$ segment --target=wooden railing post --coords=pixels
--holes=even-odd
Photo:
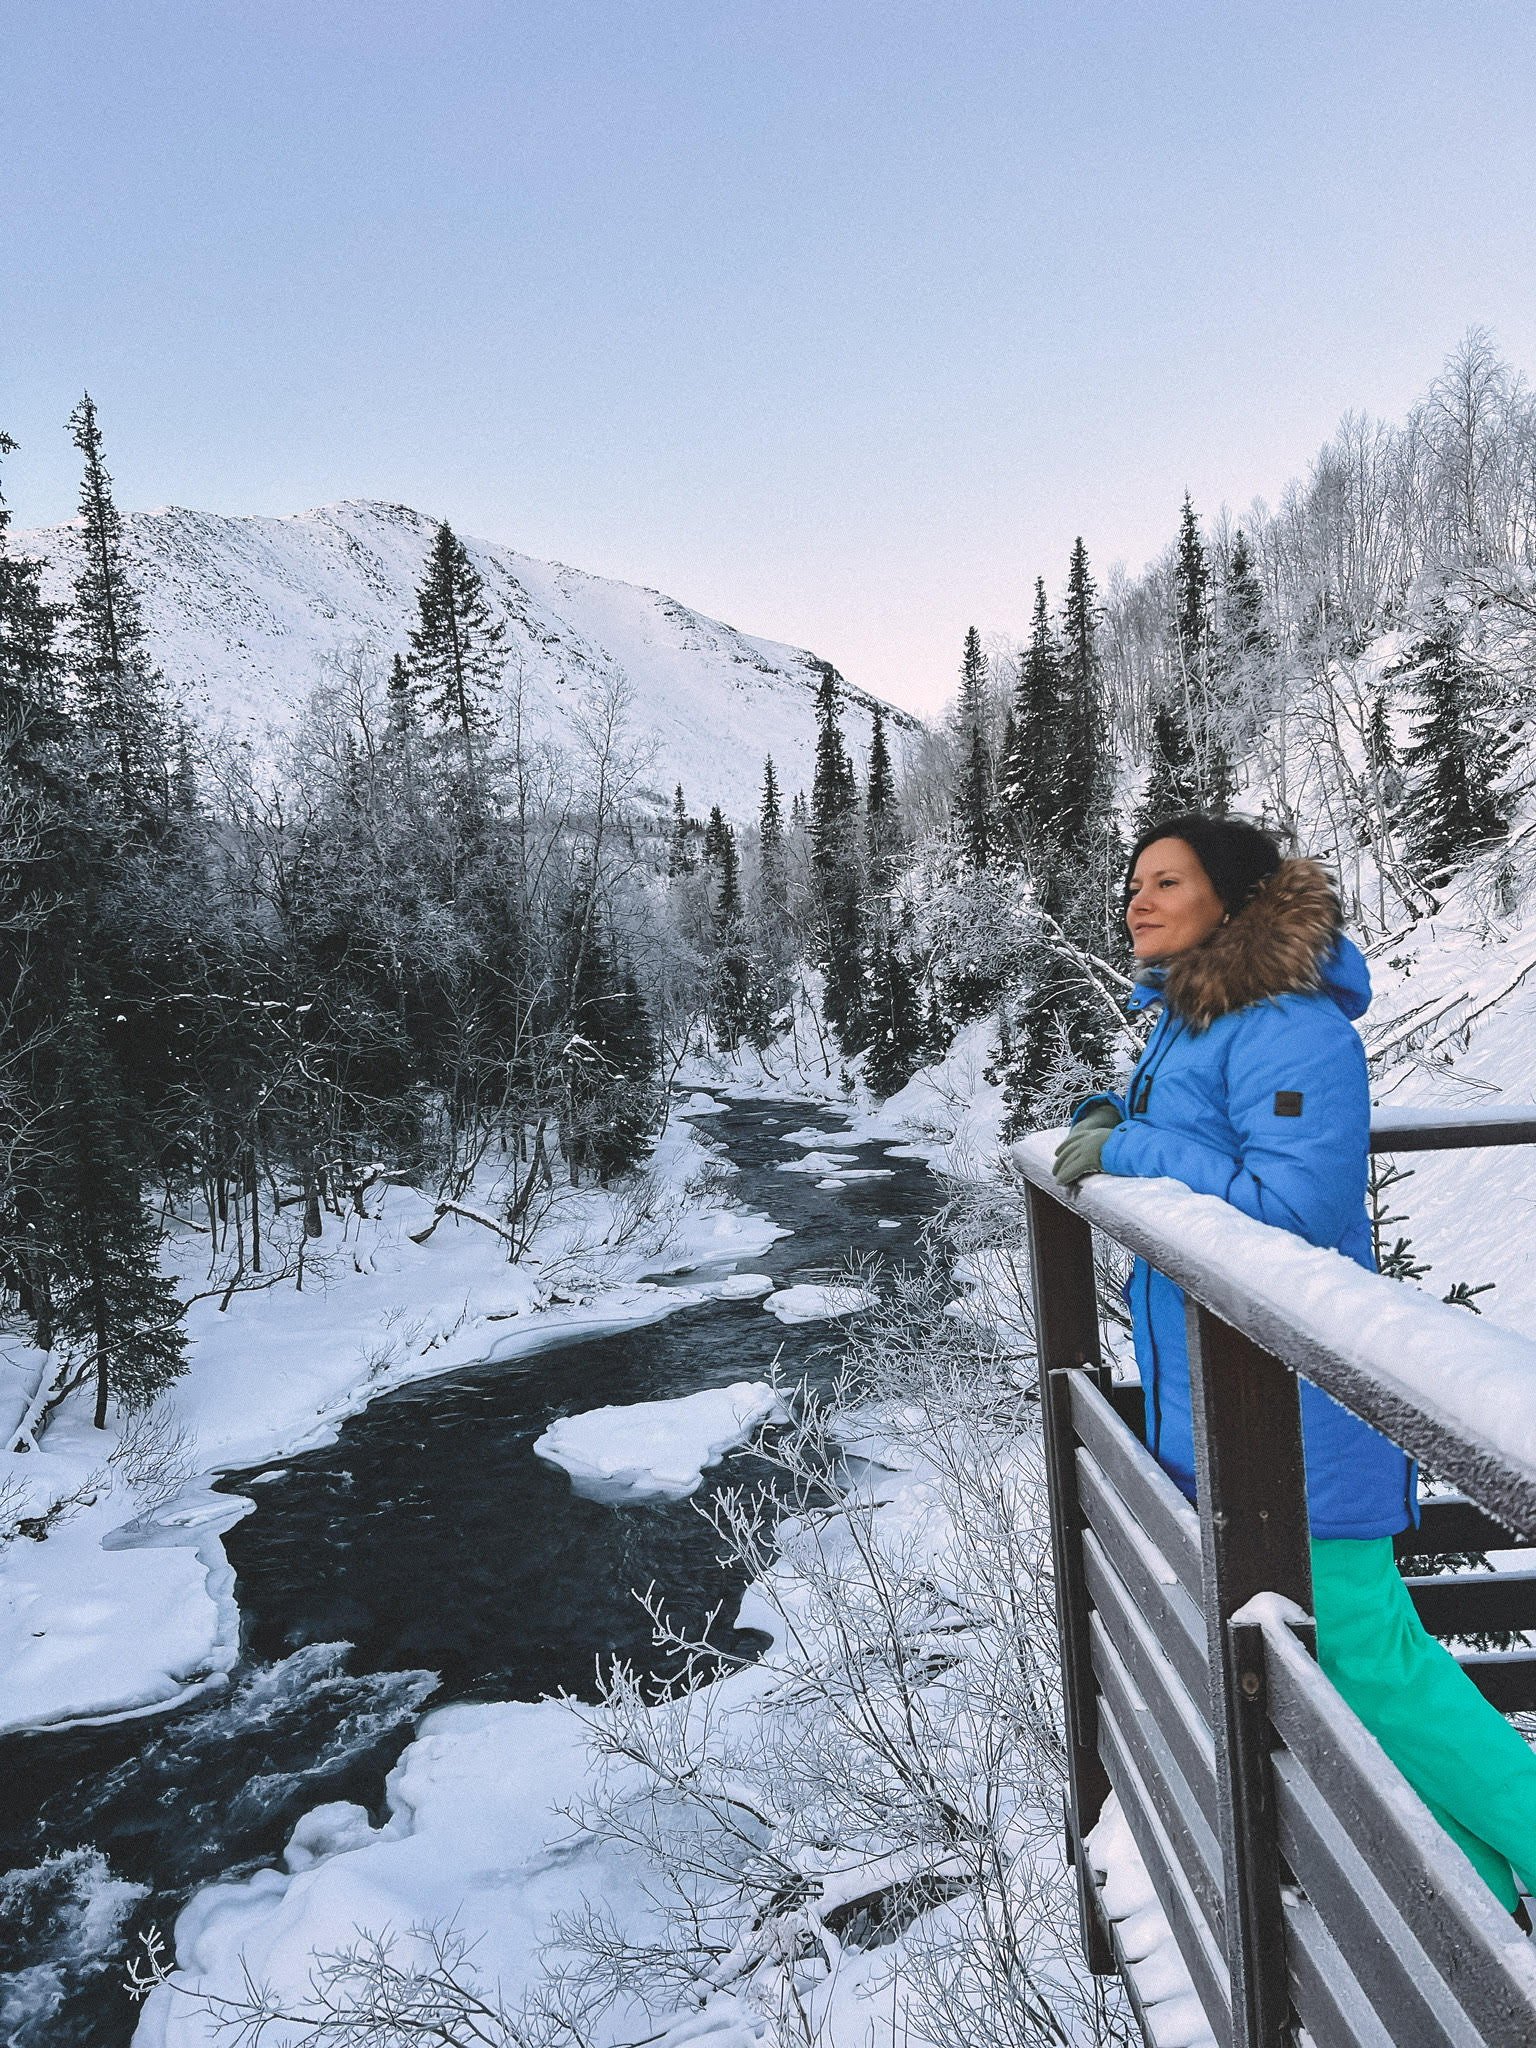
[[[1187,1319],[1197,1492],[1201,1529],[1225,1902],[1226,1941],[1235,2048],[1284,2048],[1290,2039],[1290,2004],[1261,1627],[1231,1621],[1234,1613],[1261,1591],[1282,1595],[1310,1616],[1312,1601],[1299,1390],[1294,1372],[1192,1300]]]
[[[1076,1862],[1080,1934],[1089,1969],[1100,1976],[1114,1973],[1116,1961],[1094,1901],[1081,1843],[1101,1813],[1111,1787],[1098,1747],[1097,1713],[1082,1540],[1084,1521],[1079,1495],[1067,1372],[1086,1368],[1102,1387],[1108,1382],[1101,1355],[1091,1226],[1032,1184],[1026,1192],[1037,1359],[1049,1493],[1052,1550],[1063,1682],[1068,1771],[1069,1850]]]

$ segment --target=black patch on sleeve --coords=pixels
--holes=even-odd
[[[1149,1106],[1152,1083],[1150,1078],[1142,1083],[1132,1108],[1132,1115],[1145,1115]]]
[[[1278,1117],[1301,1117],[1303,1110],[1303,1092],[1283,1090],[1276,1092],[1274,1099],[1274,1114]]]

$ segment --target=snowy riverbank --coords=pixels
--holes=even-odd
[[[302,1292],[291,1278],[262,1291],[236,1293],[222,1313],[217,1295],[195,1301],[188,1314],[189,1370],[164,1407],[173,1433],[155,1444],[124,1442],[120,1425],[95,1432],[83,1392],[56,1416],[34,1450],[0,1454],[0,1497],[13,1503],[7,1519],[48,1523],[40,1541],[21,1533],[0,1550],[0,1730],[154,1712],[221,1682],[238,1655],[239,1617],[220,1535],[257,1503],[210,1490],[214,1473],[272,1463],[333,1438],[340,1422],[385,1390],[482,1360],[511,1362],[537,1349],[638,1326],[708,1298],[734,1264],[759,1254],[781,1233],[767,1218],[743,1212],[720,1191],[715,1157],[698,1142],[687,1117],[714,1107],[703,1097],[674,1117],[649,1166],[649,1215],[637,1219],[624,1189],[562,1190],[524,1261],[512,1267],[500,1239],[476,1223],[446,1217],[424,1244],[411,1241],[433,1219],[431,1206],[411,1189],[386,1188],[367,1217],[335,1221],[309,1257]],[[0,1369],[0,1406],[7,1429],[16,1430],[45,1361],[14,1347]],[[186,1295],[197,1291],[196,1265],[207,1246],[187,1233],[173,1242]],[[692,1275],[688,1285],[654,1285],[653,1275]]]
[[[176,1979],[150,1994],[134,2048],[211,2048],[220,2037],[209,1999],[240,1999],[249,1980],[286,2013],[313,2015],[317,1961],[357,1947],[361,1930],[386,1934],[391,1968],[421,1966],[450,1928],[460,1983],[512,2014],[549,1996],[563,1963],[563,1930],[597,1911],[616,1942],[665,1945],[677,1935],[662,1909],[672,1878],[667,1868],[605,1823],[592,1801],[649,1804],[655,1785],[639,1763],[616,1758],[594,1734],[595,1710],[556,1701],[451,1706],[428,1714],[387,1782],[387,1817],[376,1827],[361,1806],[338,1802],[310,1813],[292,1836],[280,1867],[203,1889],[176,1922]],[[938,1502],[943,1480],[909,1445],[895,1445],[873,1425],[856,1443],[860,1470],[848,1501],[872,1511],[855,1543],[830,1526],[785,1525],[782,1565],[744,1596],[739,1621],[769,1639],[762,1658],[667,1707],[640,1708],[664,1748],[702,1742],[700,1753],[755,1759],[817,1725],[804,1682],[808,1669],[837,1663],[815,1579],[823,1562],[858,1573],[861,1546],[873,1545],[936,1592],[949,1578],[952,1531]],[[838,1942],[828,1930],[843,1908],[903,1884],[914,1868],[910,1852],[828,1843],[795,1853],[804,1862],[824,1956],[787,1970],[773,1943],[755,1956],[747,1916],[738,1930],[742,1951],[721,1958],[715,1987],[668,1993],[659,1983],[625,1985],[591,2038],[710,2042],[712,2048],[753,2048],[769,2035],[777,1998],[792,1980],[816,2039],[880,2048],[917,2037],[893,1982],[904,1964],[906,1939]],[[700,1787],[701,1819],[717,1796],[749,1803],[760,1796],[725,1763]],[[938,1922],[961,1929],[964,1902],[919,1915],[914,1939],[931,1940]],[[729,1896],[699,1892],[710,1925],[730,1927]],[[1018,1830],[1055,1839],[1056,1823],[1021,1813]],[[368,1996],[361,1968],[335,1987],[341,1997]],[[273,2043],[305,2038],[297,2024],[272,2028]],[[974,1744],[975,1730],[956,1727],[956,1749]],[[779,1824],[791,1836],[801,1819],[786,1809]]]

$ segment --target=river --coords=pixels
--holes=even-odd
[[[772,1480],[766,1463],[745,1453],[715,1469],[694,1501],[612,1506],[577,1497],[564,1474],[533,1457],[532,1443],[554,1417],[612,1403],[664,1399],[739,1380],[833,1376],[830,1324],[782,1325],[756,1302],[711,1302],[638,1329],[422,1381],[381,1397],[344,1424],[335,1444],[220,1482],[259,1506],[225,1535],[242,1615],[241,1659],[225,1688],[163,1717],[14,1737],[0,1744],[0,2034],[6,2048],[128,2048],[136,2015],[124,1988],[125,1961],[146,1926],[168,1927],[196,1887],[276,1861],[298,1817],[323,1801],[354,1800],[382,1818],[383,1782],[425,1707],[470,1699],[533,1699],[560,1689],[593,1697],[597,1664],[617,1654],[650,1671],[658,1666],[636,1590],[655,1585],[676,1617],[700,1623],[718,1605],[729,1616],[740,1588],[697,1505],[717,1485]],[[802,1154],[782,1140],[797,1127],[846,1135],[847,1122],[823,1107],[754,1100],[701,1120],[699,1130],[739,1168],[730,1193],[790,1232],[750,1265],[781,1284],[830,1277],[853,1254],[909,1261],[938,1191],[923,1165],[864,1145],[849,1162],[884,1175],[821,1189],[812,1176],[776,1170]]]

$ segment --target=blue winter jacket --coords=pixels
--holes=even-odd
[[[1365,1205],[1370,1107],[1365,1052],[1352,1024],[1371,1000],[1368,968],[1358,949],[1338,931],[1336,905],[1321,869],[1311,862],[1291,861],[1239,916],[1164,974],[1153,968],[1136,987],[1129,1006],[1133,1013],[1158,1004],[1162,1010],[1123,1099],[1106,1095],[1123,1117],[1104,1144],[1102,1167],[1115,1176],[1170,1177],[1374,1270],[1372,1233]],[[1403,1451],[1305,1380],[1301,1400],[1311,1533],[1318,1538],[1374,1538],[1391,1535],[1417,1521],[1415,1469]],[[1148,1446],[1191,1501],[1195,1488],[1184,1298],[1181,1289],[1138,1258],[1127,1290],[1146,1405]],[[1331,915],[1318,917],[1317,885],[1326,889]]]

